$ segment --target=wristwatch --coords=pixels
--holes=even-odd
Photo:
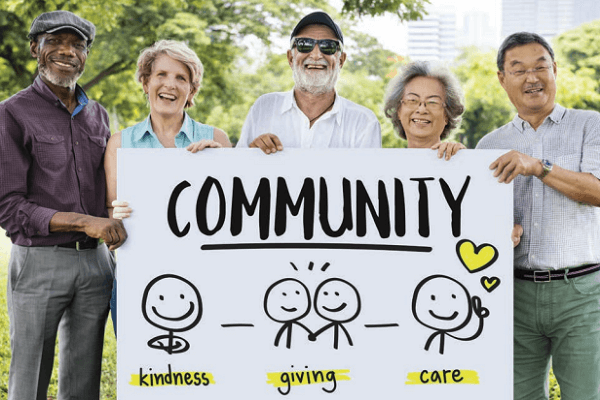
[[[541,175],[538,178],[541,180],[543,180],[551,171],[553,167],[553,165],[549,160],[543,159],[542,158],[541,162],[543,170]]]

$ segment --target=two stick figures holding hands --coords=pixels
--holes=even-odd
[[[308,288],[300,281],[294,278],[284,278],[271,285],[266,292],[264,300],[264,309],[267,316],[272,320],[282,324],[275,338],[274,345],[278,346],[284,335],[286,348],[291,348],[293,332],[302,329],[308,334],[309,340],[314,341],[323,333],[330,329],[333,331],[333,348],[338,350],[340,334],[343,332],[350,346],[354,345],[350,335],[344,324],[353,320],[359,315],[361,307],[360,295],[355,287],[345,280],[338,278],[331,278],[322,282],[315,291],[313,302]],[[312,305],[317,314],[327,322],[319,329],[313,332],[301,322],[310,312]]]

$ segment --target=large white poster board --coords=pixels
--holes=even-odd
[[[512,399],[512,214],[512,185],[498,183],[487,166],[503,152],[463,150],[450,161],[439,160],[432,150],[291,150],[267,156],[256,150],[209,149],[198,154],[165,149],[157,150],[118,150],[118,195],[135,209],[125,224],[130,237],[118,253],[118,399],[280,399],[285,395],[300,399]]]

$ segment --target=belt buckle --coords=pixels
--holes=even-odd
[[[540,271],[536,270],[534,271],[533,272],[534,282],[537,283],[546,283],[551,281],[551,272],[550,270]],[[540,276],[540,279],[546,277],[546,274],[548,279],[546,280],[538,280],[538,276]]]
[[[80,241],[76,241],[76,251],[80,251],[81,250],[80,247]]]

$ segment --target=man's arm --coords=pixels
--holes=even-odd
[[[600,207],[600,180],[590,173],[571,171],[563,168],[558,165],[554,165],[551,172],[546,175],[542,180],[544,184],[560,192],[572,200],[583,203],[595,206]],[[498,181],[508,183],[512,182],[518,175],[541,177],[544,171],[540,160],[522,153],[513,150],[496,159],[490,166],[490,170],[495,170],[494,177],[498,177]]]
[[[9,233],[21,232],[24,236],[49,235],[49,222],[52,216],[57,211],[43,207],[31,202],[27,198],[28,191],[27,184],[27,176],[32,160],[24,142],[24,135],[20,127],[8,110],[6,105],[0,105],[0,225]]]
[[[65,212],[56,212],[52,217],[49,223],[49,228],[50,232],[83,232],[88,236],[93,238],[102,239],[109,246],[109,250],[114,250],[121,246],[125,241],[127,237],[122,221],[114,219],[97,217],[77,213]]]
[[[113,222],[105,218],[94,217],[75,213],[61,213],[56,210],[41,206],[32,202],[27,199],[28,187],[28,172],[32,161],[31,156],[24,143],[24,135],[15,119],[10,115],[5,106],[0,106],[0,224],[9,234],[13,232],[20,232],[25,236],[46,236],[53,232],[67,232],[71,231],[84,232],[91,237],[104,239],[113,249],[121,245],[127,237],[121,221]]]

